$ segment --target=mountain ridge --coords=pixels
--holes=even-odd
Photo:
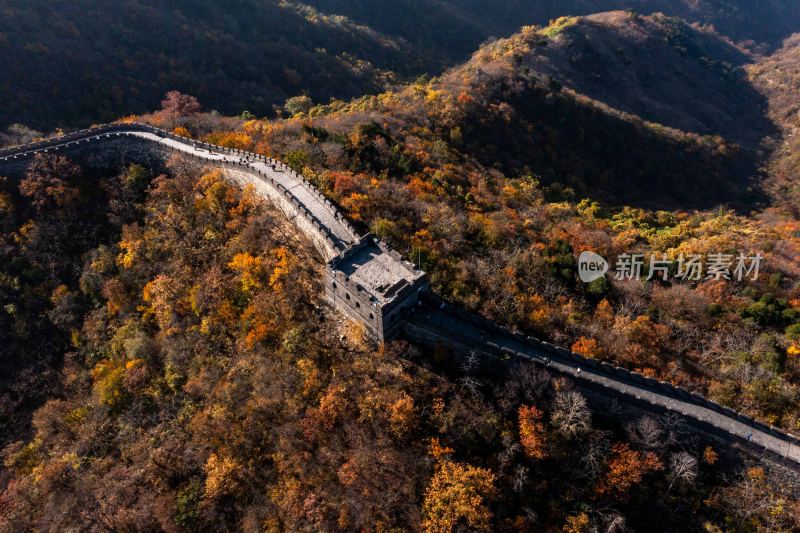
[[[94,0],[59,1],[31,0],[4,0],[0,5],[0,69],[7,74],[0,84],[0,100],[10,103],[0,111],[0,129],[17,122],[42,130],[86,125],[154,108],[165,91],[176,89],[198,96],[210,108],[232,116],[248,109],[260,116],[274,116],[274,109],[290,96],[309,94],[316,102],[380,92],[399,81],[407,81],[423,73],[436,74],[465,60],[482,42],[514,33],[525,24],[545,24],[558,16],[631,8],[646,14],[659,11],[701,24],[712,24],[721,33],[759,53],[775,49],[793,31],[800,31],[800,15],[784,0],[753,3],[748,0],[704,0],[700,2],[652,0],[569,1],[502,0],[487,10],[483,2],[466,2],[405,0],[390,4],[368,0],[349,2],[324,0],[302,2],[238,0],[221,7],[210,1],[132,0],[103,7]]]

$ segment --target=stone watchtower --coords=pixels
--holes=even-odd
[[[398,333],[402,323],[401,316],[407,312],[411,312],[419,300],[420,295],[428,290],[429,284],[425,273],[406,261],[396,252],[391,250],[381,241],[369,233],[327,264],[325,279],[325,295],[330,302],[350,318],[364,324],[371,335],[380,342],[390,339]]]

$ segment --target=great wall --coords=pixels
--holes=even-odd
[[[120,141],[162,153],[177,153],[200,162],[224,168],[231,179],[241,184],[252,184],[257,192],[281,210],[312,242],[327,262],[325,273],[325,295],[332,305],[351,319],[361,322],[377,341],[382,342],[401,334],[421,343],[442,344],[465,353],[475,353],[500,361],[511,358],[532,362],[554,373],[567,376],[584,390],[614,398],[620,398],[650,412],[676,414],[692,426],[800,473],[800,438],[763,423],[681,388],[602,362],[595,361],[531,337],[510,331],[448,304],[428,294],[427,275],[372,235],[359,235],[330,201],[310,183],[283,163],[262,155],[218,146],[177,135],[148,125],[135,123],[106,125],[83,130],[23,146],[0,150],[0,175],[20,175],[38,152],[72,154],[96,151],[96,146]]]

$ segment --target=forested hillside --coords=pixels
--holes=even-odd
[[[797,94],[800,83],[800,34],[786,41],[785,46],[764,60],[748,67],[748,72],[752,82],[769,101],[769,116],[782,132],[770,158],[770,178],[768,185],[774,197],[784,199],[787,206],[794,210],[795,216],[800,217],[800,143],[800,99]]]
[[[230,115],[248,110],[260,116],[273,116],[273,106],[304,92],[318,102],[379,92],[396,80],[412,79],[423,73],[435,74],[466,59],[484,40],[514,34],[522,25],[545,24],[556,17],[630,8],[646,15],[658,11],[712,26],[734,41],[761,52],[780,47],[781,40],[800,28],[800,12],[791,0],[700,0],[617,0],[585,1],[496,0],[488,10],[483,2],[398,1],[368,0],[350,1],[328,0],[301,2],[270,0],[237,0],[232,2],[165,0],[127,0],[123,2],[99,2],[95,0],[1,0],[0,9],[0,102],[0,130],[18,122],[46,132],[60,126],[77,126],[153,109],[166,91],[176,89],[199,96],[208,107]]]
[[[776,132],[767,115],[767,97],[754,88],[742,67],[751,62],[751,58],[716,34],[695,29],[681,19],[662,16],[635,16],[628,12],[617,11],[582,17],[566,18],[544,33],[524,31],[522,41],[515,37],[510,43],[502,40],[482,51],[470,67],[491,71],[491,62],[510,48],[515,48],[514,61],[518,62],[517,71],[529,70],[538,76],[554,79],[565,87],[616,109],[671,128],[702,135],[716,135],[751,148],[756,147],[766,137]]]
[[[546,25],[550,20],[567,15],[583,15],[616,10],[630,10],[647,15],[660,12],[668,15],[680,17],[691,23],[712,26],[720,33],[750,48],[766,50],[780,46],[782,40],[800,29],[800,13],[792,0],[504,0],[493,2],[489,10],[484,0],[446,0],[437,2],[406,0],[388,3],[378,0],[308,0],[308,4],[313,5],[324,11],[340,13],[364,22],[385,33],[401,36],[412,42],[423,41],[460,53],[471,53],[481,40],[491,36],[500,37],[514,33],[520,26],[533,24]],[[453,37],[462,37],[453,43]]]
[[[690,388],[791,430],[799,428],[800,364],[800,225],[785,198],[764,196],[764,207],[758,213],[721,208],[718,202],[743,202],[752,194],[733,174],[744,150],[718,136],[701,136],[645,122],[538,76],[527,65],[539,54],[537,43],[555,41],[571,20],[561,20],[546,29],[529,28],[509,39],[484,46],[470,62],[435,79],[373,97],[315,107],[288,120],[268,122],[256,120],[212,124],[198,117],[193,134],[212,142],[274,155],[300,170],[341,206],[350,219],[391,242],[430,271],[436,293],[494,320],[552,339],[589,356],[608,360]],[[586,286],[575,278],[575,255],[589,248],[608,258],[635,252],[651,255],[763,253],[764,264],[758,280],[741,283],[713,280],[667,283],[600,280]],[[144,118],[163,124],[162,114]]]
[[[30,429],[14,400],[31,394],[28,372],[4,368],[3,418],[5,439],[0,470],[0,531],[285,531],[422,530],[434,533],[467,529],[489,531],[651,529],[654,522],[665,529],[797,528],[798,504],[760,468],[751,466],[729,478],[731,463],[714,442],[688,434],[670,418],[641,416],[622,424],[588,408],[585,398],[567,383],[529,367],[515,368],[504,381],[477,380],[468,366],[447,362],[447,352],[425,353],[403,342],[377,348],[366,341],[358,325],[338,320],[320,301],[318,261],[287,220],[262,204],[251,190],[238,190],[217,171],[174,160],[162,174],[135,165],[101,181],[113,192],[105,198],[84,187],[85,171],[64,158],[40,155],[18,187],[3,186],[3,331],[13,331],[15,350],[31,344],[18,333],[48,339],[64,353],[62,366],[51,360],[51,373],[37,384],[47,401],[35,411]],[[88,208],[107,219],[108,239],[87,235],[75,242],[75,252],[52,254],[48,246],[57,221],[81,225],[75,214]]]
[[[735,72],[724,63],[742,56],[716,38],[694,31],[679,20],[617,12],[584,18],[560,18],[545,28],[528,27],[511,37],[483,46],[468,63],[447,72],[432,84],[425,101],[435,115],[434,123],[443,134],[458,127],[458,139],[463,149],[488,166],[500,164],[506,173],[523,173],[528,169],[547,182],[557,181],[583,194],[612,201],[659,207],[707,207],[723,201],[753,206],[757,201],[758,143],[776,130],[767,119],[764,98],[749,85],[743,72]]]
[[[305,175],[362,233],[373,232],[428,273],[435,296],[508,328],[681,387],[797,435],[800,428],[800,36],[800,11],[793,0],[504,0],[490,3],[477,0],[230,0],[0,0],[0,146],[30,141],[57,128],[110,120],[147,122],[186,137],[275,157]],[[800,501],[780,469],[682,425],[676,416],[648,414],[580,393],[570,381],[516,361],[486,361],[401,340],[377,345],[322,298],[323,261],[292,223],[249,188],[241,190],[220,171],[176,156],[148,167],[143,160],[104,170],[52,153],[37,155],[20,179],[0,177],[0,531],[244,531],[605,532],[632,531],[800,531]],[[741,281],[712,275],[680,279],[677,258],[721,256],[762,255],[758,273]],[[608,274],[588,284],[578,278],[576,256],[591,249],[612,263],[626,254],[642,254],[641,281]],[[649,272],[650,260],[673,260],[668,272]]]
[[[419,50],[338,17],[326,17],[295,3],[248,0],[221,3],[214,1],[135,0],[122,2],[25,0],[5,0],[0,3],[0,71],[0,100],[9,103],[0,110],[0,126],[18,122],[37,128],[53,129],[57,126],[110,120],[123,114],[151,110],[167,90],[180,89],[199,96],[208,106],[229,114],[238,114],[247,109],[262,115],[272,115],[272,104],[282,103],[288,96],[304,92],[324,102],[331,96],[349,97],[379,90],[392,75],[383,70],[406,74],[427,70],[432,64]]]

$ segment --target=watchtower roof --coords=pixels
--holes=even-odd
[[[414,284],[425,276],[425,273],[419,270],[412,264],[404,260],[398,253],[388,249],[386,245],[371,235],[366,235],[357,243],[331,262],[331,267],[348,277],[351,282],[356,284],[369,293],[381,306],[390,302],[406,287]]]

